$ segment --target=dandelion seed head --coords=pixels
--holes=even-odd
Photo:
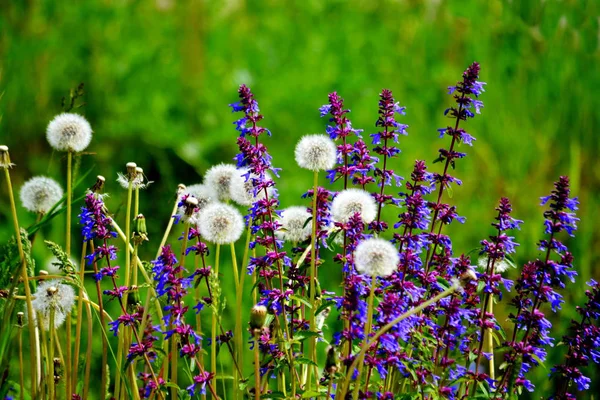
[[[389,242],[385,240],[377,238],[370,238],[360,242],[355,251],[354,258],[356,269],[358,273],[373,276],[386,277],[392,274],[397,268],[399,261],[399,257],[397,249]]]
[[[219,201],[226,201],[230,199],[230,188],[233,176],[239,172],[234,164],[225,164],[223,163],[212,167],[207,171],[204,177],[204,184],[205,184],[213,188],[217,194]]]
[[[319,171],[331,169],[335,166],[337,149],[335,144],[328,136],[317,134],[304,136],[298,143],[295,149],[295,160],[300,167],[313,171]]]
[[[5,145],[0,145],[0,168],[3,168],[8,169],[10,168],[15,165],[10,161],[9,148]]]
[[[280,219],[281,227],[277,232],[278,236],[284,240],[296,243],[306,240],[311,234],[312,224],[308,221],[311,217],[311,213],[309,213],[306,207],[298,206],[292,206],[282,210]]]
[[[260,178],[258,175],[251,173],[246,169],[238,169],[232,176],[230,187],[230,193],[229,195],[231,199],[240,205],[245,206],[250,206],[259,199],[263,199],[266,197],[264,189],[259,189],[255,197],[255,185],[260,182]],[[267,187],[267,193],[270,199],[272,197],[273,187]],[[265,172],[264,180],[271,180],[271,175],[267,172]]]
[[[38,313],[42,315],[41,327],[47,331],[49,328],[49,321],[51,310],[54,310],[54,324],[55,328],[60,327],[65,320],[67,314],[72,310],[75,300],[75,291],[70,285],[64,284],[59,280],[41,281],[34,295],[35,299],[32,302],[32,306],[35,313],[34,319],[36,319]]]
[[[32,212],[45,214],[63,197],[63,191],[60,185],[54,180],[50,178],[42,176],[30,178],[21,188],[20,193],[20,197],[23,207]]]
[[[500,260],[496,260],[494,263],[494,273],[502,274],[502,273],[506,271],[510,268],[510,264],[504,259]],[[478,259],[477,266],[480,270],[484,272],[487,270],[489,258],[487,256],[483,256]]]
[[[361,189],[350,188],[342,191],[333,199],[331,206],[331,212],[333,219],[337,222],[346,223],[355,213],[359,213],[364,223],[368,224],[375,219],[377,212],[377,206],[375,201],[369,193]]]
[[[197,226],[203,238],[210,242],[218,244],[226,244],[235,242],[241,235],[244,229],[244,223],[243,218],[239,211],[233,206],[221,203],[212,203],[205,207],[199,216]]]
[[[91,141],[92,135],[92,130],[88,121],[82,115],[71,113],[63,113],[56,116],[49,124],[46,132],[48,141],[51,147],[59,151],[81,152],[88,146]]]

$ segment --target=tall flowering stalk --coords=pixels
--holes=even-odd
[[[398,187],[403,178],[394,173],[393,169],[388,168],[388,163],[400,153],[400,149],[391,143],[398,143],[398,135],[407,135],[406,129],[408,125],[398,123],[395,119],[395,115],[406,115],[405,107],[401,107],[395,100],[391,91],[387,89],[383,89],[380,95],[379,108],[379,117],[375,125],[383,130],[379,132],[371,135],[373,144],[375,145],[374,152],[380,155],[383,160],[382,168],[376,167],[374,175],[379,178],[379,193],[375,193],[374,196],[378,204],[377,217],[376,221],[372,222],[369,227],[375,232],[381,232],[387,229],[387,223],[381,220],[381,210],[385,204],[394,204],[398,202],[389,194],[385,194],[385,186],[391,186],[393,180]]]
[[[425,272],[429,271],[438,246],[443,245],[446,240],[441,234],[442,226],[450,222],[456,217],[452,215],[454,208],[442,202],[442,197],[445,190],[450,190],[453,183],[461,185],[461,181],[448,173],[450,167],[454,169],[456,160],[465,157],[465,153],[456,151],[456,146],[461,143],[471,145],[475,138],[459,127],[460,122],[474,117],[476,113],[479,114],[483,104],[478,98],[483,91],[484,82],[478,82],[480,67],[478,63],[474,61],[464,72],[461,80],[454,86],[448,87],[448,93],[453,95],[456,105],[452,106],[445,110],[444,115],[456,120],[454,127],[450,126],[438,129],[441,138],[445,136],[451,136],[451,142],[448,149],[440,149],[436,162],[444,162],[443,174],[434,173],[433,177],[438,187],[437,199],[429,204],[433,213],[430,231],[430,238],[431,244],[428,249],[425,266]],[[434,232],[437,226],[438,232]]]
[[[551,377],[558,381],[558,388],[550,399],[557,400],[575,400],[576,396],[571,393],[571,387],[574,382],[578,391],[588,390],[592,382],[590,378],[582,373],[581,368],[587,367],[591,361],[597,364],[600,363],[600,328],[597,322],[600,317],[600,285],[596,280],[591,280],[587,283],[590,288],[586,292],[587,301],[584,306],[577,306],[577,312],[581,317],[581,323],[572,319],[569,334],[563,337],[562,343],[568,346],[565,362],[554,366],[551,371]]]
[[[270,136],[271,132],[267,129],[258,125],[263,118],[253,94],[247,86],[241,85],[238,91],[240,100],[230,105],[234,112],[243,112],[244,116],[235,121],[236,128],[240,133],[237,142],[240,153],[236,156],[237,168],[247,168],[246,181],[251,180],[255,199],[249,210],[249,221],[253,222],[252,231],[254,238],[250,243],[250,248],[255,249],[261,246],[264,250],[265,255],[253,255],[250,259],[248,265],[248,273],[255,273],[264,280],[264,284],[259,284],[262,294],[261,303],[269,304],[279,321],[279,327],[284,335],[283,340],[290,340],[292,333],[288,325],[286,304],[292,291],[285,288],[284,281],[284,266],[289,267],[291,262],[285,251],[282,251],[283,242],[276,238],[275,232],[281,227],[281,223],[275,218],[279,204],[277,192],[274,188],[275,184],[267,172],[270,171],[278,177],[279,169],[274,167],[271,163],[272,158],[264,144],[260,142],[260,137],[265,133]],[[293,358],[289,355],[287,346],[283,346],[283,350],[290,365],[290,370],[294,372],[293,363]],[[279,288],[274,287],[272,281],[273,276],[278,278]],[[295,377],[292,373],[292,385],[295,385]],[[271,267],[276,266],[276,271]]]
[[[515,285],[516,295],[510,303],[518,310],[508,316],[515,325],[511,340],[503,344],[509,349],[504,356],[504,370],[496,385],[496,394],[503,397],[512,395],[515,390],[519,392],[524,388],[532,392],[534,386],[524,375],[546,358],[546,347],[553,344],[553,339],[549,336],[551,325],[539,307],[549,302],[554,313],[561,308],[562,296],[556,291],[565,287],[564,279],[568,279],[574,282],[573,257],[566,246],[556,237],[563,231],[572,236],[577,228],[576,224],[579,219],[574,215],[578,205],[578,198],[570,198],[569,179],[562,175],[555,184],[555,188],[550,195],[542,198],[541,206],[549,203],[550,209],[544,212],[545,222],[545,232],[549,237],[539,242],[539,249],[545,252],[544,258],[526,263],[521,274]],[[558,256],[557,261],[552,258],[553,254]]]

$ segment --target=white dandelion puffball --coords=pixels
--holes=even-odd
[[[48,281],[42,281],[38,286],[34,295],[35,299],[32,302],[32,306],[35,313],[34,319],[37,319],[37,312],[42,315],[41,327],[47,331],[49,328],[49,320],[52,308],[54,311],[54,325],[56,329],[65,321],[66,315],[72,310],[75,300],[75,290],[69,285],[64,284],[59,280],[52,280]]]
[[[32,212],[40,213],[44,214],[50,210],[63,196],[63,190],[59,184],[54,180],[47,177],[40,176],[29,179],[21,188],[20,193],[20,197],[23,207]]]
[[[91,141],[92,135],[92,130],[88,121],[82,116],[78,114],[68,113],[62,113],[54,118],[49,124],[47,128],[47,139],[51,147],[59,151],[81,152],[88,146]]]
[[[230,188],[233,176],[239,172],[234,164],[223,164],[223,163],[212,167],[207,171],[204,177],[204,184],[205,184],[211,187],[215,190],[220,201],[226,201],[230,199]]]
[[[377,238],[371,238],[365,240],[358,245],[354,254],[354,258],[356,269],[358,273],[372,276],[386,277],[392,274],[397,268],[399,261],[398,251],[393,244],[385,240]]]
[[[504,272],[510,268],[510,266],[508,262],[504,259],[500,260],[496,260],[494,263],[494,273],[502,274]],[[489,259],[487,255],[479,258],[478,261],[477,265],[479,269],[483,272],[487,271],[488,263]]]
[[[276,233],[284,240],[290,241],[295,243],[305,241],[311,234],[312,226],[312,222],[307,222],[312,216],[306,207],[298,206],[292,206],[282,210],[280,221],[282,226]]]
[[[341,191],[333,200],[331,206],[331,213],[335,222],[347,223],[351,216],[358,212],[361,216],[363,222],[367,224],[371,222],[376,218],[377,210],[376,202],[370,194],[364,190],[360,189],[351,188]]]
[[[260,178],[258,175],[250,173],[247,169],[238,169],[232,176],[230,187],[230,198],[239,205],[246,206],[250,206],[259,199],[265,198],[265,192],[263,188],[254,197],[254,189],[255,182],[258,183]],[[271,199],[273,192],[273,187],[269,186],[267,189],[267,194]],[[265,172],[265,180],[271,180],[271,177],[269,173]],[[247,175],[249,179],[245,179]]]
[[[315,134],[304,136],[298,143],[295,149],[295,160],[300,167],[313,171],[319,171],[332,169],[335,165],[336,161],[336,155],[337,151],[335,143],[326,135]]]
[[[201,213],[197,224],[201,235],[205,239],[209,242],[220,244],[226,244],[234,242],[240,237],[244,229],[244,223],[243,218],[239,211],[233,206],[221,203],[212,203],[205,207]]]

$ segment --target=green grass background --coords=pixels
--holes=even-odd
[[[468,122],[466,129],[477,138],[466,159],[458,161],[455,173],[464,183],[450,200],[467,219],[467,224],[450,227],[456,253],[468,252],[490,233],[498,197],[507,195],[514,203],[514,215],[526,223],[515,239],[522,244],[515,258],[520,264],[539,255],[535,245],[544,231],[539,197],[548,194],[559,175],[570,175],[574,194],[580,197],[580,227],[575,240],[568,240],[580,277],[563,292],[568,306],[554,321],[560,336],[573,314],[573,305],[583,301],[584,282],[592,277],[599,278],[600,160],[600,77],[598,66],[600,47],[599,7],[596,1],[499,1],[190,1],[161,0],[141,1],[16,1],[0,3],[0,142],[9,146],[16,167],[11,171],[16,188],[31,176],[45,174],[64,182],[64,156],[49,149],[44,132],[50,119],[61,110],[61,98],[81,82],[85,82],[85,106],[77,110],[89,118],[95,137],[79,165],[80,174],[91,169],[93,173],[82,186],[90,186],[96,173],[107,177],[108,204],[123,225],[124,194],[114,180],[127,161],[137,161],[153,183],[143,196],[141,208],[150,226],[151,243],[141,253],[151,259],[169,216],[174,189],[178,183],[198,183],[206,169],[218,162],[230,162],[237,150],[232,115],[227,105],[237,100],[237,88],[242,82],[252,87],[273,137],[265,141],[283,175],[277,181],[283,206],[307,203],[299,198],[311,184],[310,172],[297,169],[293,160],[293,147],[302,134],[324,132],[326,120],[319,118],[318,109],[334,89],[344,97],[354,126],[365,129],[365,136],[376,131],[378,92],[389,87],[407,111],[408,137],[400,139],[402,152],[392,165],[399,174],[407,177],[415,159],[433,161],[447,140],[438,138],[436,129],[448,124],[442,111],[453,102],[445,87],[454,84],[472,60],[482,63],[480,80],[487,82],[482,115]],[[4,243],[12,233],[4,184],[0,190],[0,238]],[[62,217],[41,232],[44,237],[62,241]],[[540,396],[548,393],[547,371],[538,367],[535,380]],[[38,242],[35,255],[41,265],[48,256]],[[20,221],[25,227],[35,220],[21,208]],[[387,209],[387,215],[392,222],[397,210]],[[439,163],[429,168],[439,172]]]

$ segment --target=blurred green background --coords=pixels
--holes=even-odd
[[[597,223],[600,219],[600,140],[599,7],[596,1],[315,1],[99,1],[26,1],[0,2],[0,142],[9,146],[16,167],[11,171],[16,188],[33,175],[45,174],[64,182],[64,154],[53,153],[45,139],[46,125],[61,109],[61,98],[81,82],[85,83],[84,106],[76,111],[86,115],[95,132],[93,142],[80,160],[80,173],[93,169],[84,186],[90,186],[98,173],[107,177],[108,204],[122,222],[123,193],[114,179],[128,161],[136,161],[153,183],[143,196],[141,208],[149,222],[152,241],[143,255],[150,259],[168,219],[177,183],[198,183],[206,169],[217,162],[229,162],[237,151],[234,118],[226,104],[237,101],[237,87],[244,82],[253,89],[273,138],[266,140],[276,166],[284,168],[277,182],[283,207],[303,202],[299,197],[311,184],[310,172],[297,169],[292,156],[295,143],[303,134],[324,132],[326,120],[319,118],[318,107],[327,102],[327,93],[336,90],[344,99],[354,126],[365,130],[365,136],[376,131],[378,93],[383,88],[391,88],[400,104],[406,106],[409,137],[401,138],[402,152],[392,165],[400,175],[407,176],[415,159],[433,161],[447,140],[438,138],[436,129],[448,124],[442,112],[453,102],[445,87],[455,83],[472,60],[482,63],[480,80],[487,82],[482,115],[468,122],[466,129],[477,138],[466,159],[459,161],[455,173],[465,184],[455,190],[451,201],[467,219],[466,225],[450,227],[456,253],[468,252],[493,231],[490,225],[499,196],[508,196],[513,202],[515,216],[526,221],[516,240],[521,243],[516,258],[519,264],[537,256],[536,244],[543,232],[539,197],[548,194],[559,175],[570,175],[574,194],[580,197],[580,227],[575,240],[567,240],[581,277],[563,293],[568,305],[556,321],[559,338],[573,313],[573,304],[583,302],[584,282],[593,277],[600,278]],[[12,233],[4,184],[0,190],[0,241],[5,242]],[[549,391],[545,370],[537,368],[538,396]],[[62,218],[55,231],[43,230],[43,236],[61,241]],[[20,220],[26,227],[36,219],[21,209]],[[35,256],[42,265],[48,254],[38,245]],[[396,210],[386,210],[392,220]],[[439,172],[439,163],[429,168]]]

